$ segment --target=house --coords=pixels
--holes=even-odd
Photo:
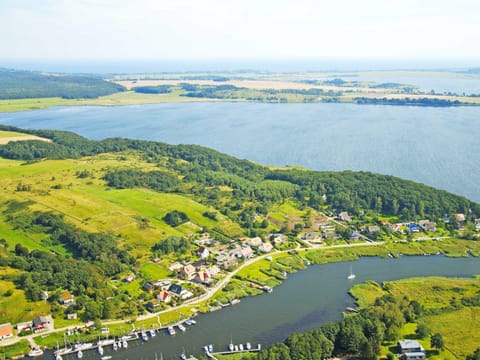
[[[77,313],[70,313],[72,314],[67,314],[67,319],[69,320],[73,320],[77,319],[78,316]]]
[[[182,286],[177,284],[171,284],[168,289],[167,291],[172,295],[178,297],[179,297],[183,290]]]
[[[287,239],[287,237],[283,234],[279,233],[277,234],[272,234],[270,237],[271,241],[273,241],[274,245],[277,246],[283,244]]]
[[[238,264],[238,261],[236,257],[231,257],[227,255],[221,255],[217,256],[217,263],[222,269],[226,269],[225,270],[235,266]]]
[[[135,274],[131,273],[127,275],[123,278],[123,280],[124,282],[129,283],[133,282],[136,278]]]
[[[156,294],[156,299],[160,301],[165,303],[169,303],[171,300],[171,296],[169,292],[165,290],[162,290]]]
[[[234,248],[228,252],[228,256],[231,257],[242,258],[242,252],[241,254],[242,248],[239,246],[235,246],[235,248]]]
[[[169,269],[170,272],[176,272],[180,271],[183,267],[183,265],[182,264],[178,262],[175,262],[171,264],[168,269]]]
[[[338,220],[347,222],[351,222],[352,220],[348,213],[349,212],[344,211],[339,214],[337,218],[338,218]]]
[[[179,275],[185,279],[191,279],[194,275],[195,271],[196,271],[194,266],[191,264],[189,264],[185,266],[180,270]]]
[[[211,274],[207,271],[209,270],[202,270],[196,274],[194,281],[198,283],[205,284],[210,284],[212,280],[211,278]]]
[[[479,219],[475,219],[475,229],[476,231],[480,231],[480,217]]]
[[[424,231],[429,232],[436,232],[436,225],[435,223],[428,220],[420,220],[419,223],[419,225]]]
[[[32,327],[32,321],[28,321],[28,322],[17,323],[15,327],[19,333],[23,331],[30,331]]]
[[[273,249],[273,245],[269,242],[265,242],[258,248],[260,252],[264,252],[265,253],[269,252]]]
[[[352,230],[349,238],[351,239],[349,240],[359,240],[361,237],[360,233],[354,230]]]
[[[150,283],[148,282],[144,284],[142,288],[144,290],[149,292],[153,290],[155,287]]]
[[[400,358],[405,360],[408,359],[417,359],[421,360],[426,358],[426,354],[424,348],[415,340],[406,339],[408,340],[402,340],[398,341],[398,347],[401,354]]]
[[[420,230],[420,226],[416,224],[412,223],[412,224],[407,225],[407,230],[412,233],[415,232],[419,232]]]
[[[202,246],[198,249],[197,254],[201,259],[207,259],[209,257],[210,253],[208,249],[206,247]]]
[[[214,265],[213,265],[209,267],[208,270],[211,276],[214,276],[220,273],[220,270],[218,266]]]
[[[50,320],[45,316],[39,316],[35,318],[34,317],[33,324],[34,330],[40,330],[45,328],[50,324]]]
[[[0,340],[8,338],[13,336],[13,329],[10,323],[0,324]]]
[[[181,293],[180,296],[181,299],[184,300],[188,299],[194,296],[194,294],[193,293],[189,291],[184,289]]]
[[[455,213],[455,218],[458,223],[463,223],[466,221],[466,217],[465,214],[461,213],[457,213],[456,215]]]
[[[192,265],[195,269],[196,271],[200,271],[201,269],[205,267],[205,261],[203,260],[198,260],[194,262],[193,261]]]
[[[68,290],[64,290],[60,295],[59,297],[59,301],[61,305],[67,306],[75,303],[74,298],[74,297]]]
[[[162,304],[161,300],[155,299],[150,301],[146,304],[146,308],[151,311],[152,311],[161,306]]]
[[[261,246],[263,242],[261,238],[259,237],[256,237],[248,239],[247,244],[252,247],[257,247]]]
[[[251,247],[250,246],[246,246],[241,249],[240,253],[242,257],[248,259],[253,257],[254,255],[254,253]]]
[[[372,234],[380,232],[380,230],[379,226],[375,225],[371,225],[370,227],[369,225],[367,229],[369,234]]]

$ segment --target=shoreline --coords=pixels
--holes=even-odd
[[[102,326],[115,325],[132,325],[132,331],[147,327],[149,320],[158,321],[158,316],[172,312],[180,314],[179,310],[183,308],[189,310],[196,305],[204,303],[221,291],[223,286],[227,284],[237,273],[262,260],[269,256],[275,260],[294,256],[298,256],[304,260],[317,256],[323,261],[309,261],[310,265],[321,265],[329,263],[338,263],[342,262],[355,261],[363,257],[372,257],[389,258],[383,247],[394,244],[400,244],[400,249],[407,250],[410,248],[412,243],[395,243],[391,242],[365,243],[360,243],[336,245],[311,248],[298,248],[293,250],[297,253],[292,254],[292,249],[270,253],[251,259],[252,261],[246,262],[240,266],[226,277],[219,281],[213,291],[207,293],[201,297],[189,302],[173,308],[154,313],[139,315],[133,322],[129,319],[118,319],[102,322]],[[51,334],[57,334],[77,328],[82,328],[79,324],[53,330],[42,334],[11,338],[9,345],[13,345],[22,340],[26,340],[33,344],[50,349],[52,345],[37,344],[34,339],[43,338]],[[432,248],[430,253],[426,253],[421,251],[400,253],[393,257],[406,256],[432,256],[437,255],[457,258],[469,256],[476,258],[480,257],[480,253],[456,254],[449,254],[441,251],[441,245],[436,248]],[[162,328],[174,325],[185,320],[181,318],[170,322],[162,323]],[[98,338],[98,334],[94,333],[89,337],[82,338],[82,341],[90,341]],[[325,256],[326,254],[321,254],[330,251],[336,252],[336,257]],[[287,271],[288,274],[301,270],[306,270],[308,266],[302,269],[298,268],[292,268],[291,271]],[[206,313],[208,312],[199,312],[190,314],[188,318],[192,318],[196,316],[200,313]],[[278,284],[272,287],[280,286],[285,279],[281,280],[277,278]],[[125,333],[119,334],[115,333],[111,336],[118,336],[125,335]],[[257,295],[246,295],[238,297],[240,298]],[[56,338],[49,342],[56,343]],[[6,349],[3,343],[0,348]],[[268,261],[268,266],[272,263]],[[259,295],[265,293],[262,291]]]

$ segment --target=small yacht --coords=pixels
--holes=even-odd
[[[213,353],[213,346],[214,345],[210,344],[209,343],[208,348],[209,353]]]
[[[247,350],[251,350],[251,343],[249,342],[246,343],[246,348]]]
[[[102,346],[100,344],[97,349],[98,353],[102,356],[104,354],[104,350]]]
[[[149,333],[151,337],[155,337],[156,335],[155,330],[151,329],[150,331],[149,329]]]
[[[119,347],[118,346],[117,342],[114,342],[112,346],[113,351],[117,351]]]
[[[243,344],[239,344],[239,351],[243,351],[244,349]]]
[[[80,359],[84,358],[83,357],[83,353],[82,350],[78,350],[77,354],[77,358]]]
[[[186,330],[185,326],[181,325],[183,324],[178,324],[177,326],[180,331],[185,332]]]
[[[37,357],[43,355],[44,351],[40,348],[35,348],[31,350],[28,354],[29,357]]]
[[[356,275],[354,274],[353,274],[352,270],[352,266],[350,266],[350,273],[347,277],[348,280],[352,280],[355,279]]]
[[[170,335],[172,336],[176,334],[175,330],[174,330],[173,326],[169,326],[167,329],[167,330],[169,334]]]
[[[144,331],[141,332],[141,337],[143,341],[148,341],[148,337],[146,332]]]
[[[123,349],[124,347],[125,349],[128,348],[128,343],[126,339],[125,338],[122,342]]]
[[[234,345],[234,351],[239,351],[239,349],[238,345]]]

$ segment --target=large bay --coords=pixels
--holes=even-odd
[[[480,152],[480,107],[453,107],[449,108],[359,105],[349,104],[281,104],[208,102],[196,103],[162,104],[116,107],[62,107],[43,110],[0,114],[0,123],[28,128],[61,129],[70,130],[94,139],[117,136],[160,141],[176,144],[201,144],[238,157],[265,164],[278,165],[299,165],[317,170],[363,170],[398,176],[417,181],[466,196],[475,201],[480,201],[480,162],[477,157]]]

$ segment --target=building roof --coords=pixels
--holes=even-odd
[[[35,318],[34,318],[33,322],[34,326],[35,326],[47,323],[49,322],[49,319],[47,317],[43,316],[39,316]]]
[[[404,339],[406,340],[402,340],[398,341],[398,345],[403,349],[419,349],[423,350],[423,348],[421,344],[418,341],[409,339]]]
[[[10,323],[0,324],[0,337],[9,336],[13,334],[13,330],[11,325]]]
[[[180,295],[183,290],[182,286],[175,284],[173,284],[169,286],[168,291],[171,292],[175,293],[176,295]]]

